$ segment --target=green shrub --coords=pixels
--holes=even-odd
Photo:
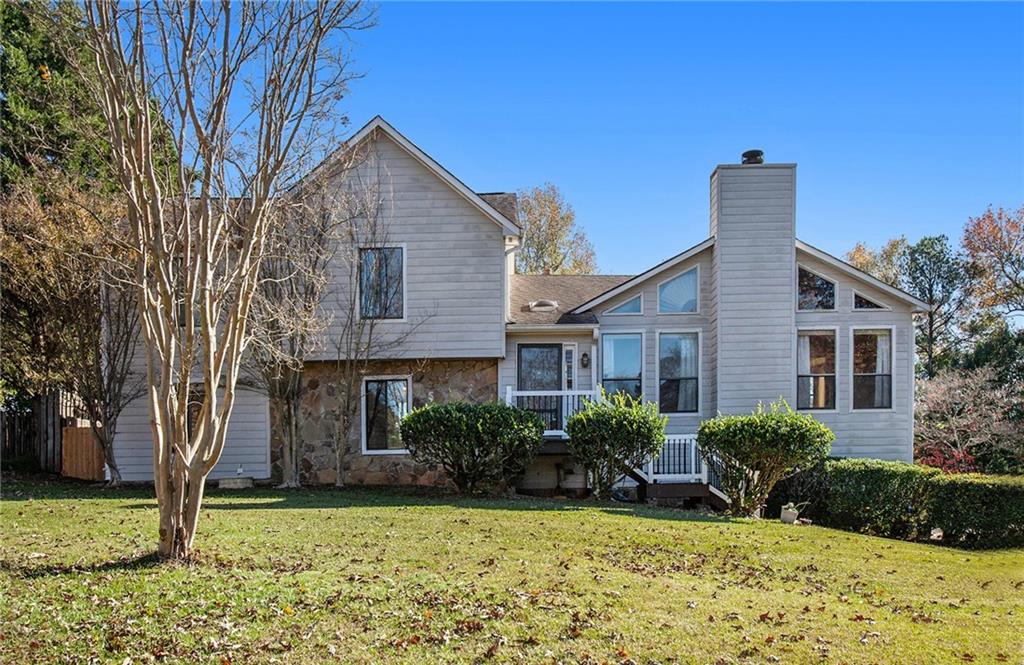
[[[531,412],[498,402],[475,404],[463,402],[432,403],[413,411],[401,421],[401,439],[415,461],[443,466],[461,492],[478,492],[506,484],[523,472],[543,444],[544,425],[540,417]]]
[[[943,543],[975,549],[1024,546],[1024,476],[991,476],[976,474],[936,475],[929,479],[931,525],[943,530]]]
[[[827,427],[810,416],[794,412],[783,400],[765,409],[761,405],[752,415],[738,416],[722,416],[702,422],[698,430],[697,441],[703,456],[709,460],[719,460],[722,491],[730,498],[730,513],[738,515],[754,515],[761,509],[775,484],[800,469],[816,465],[828,455],[834,435]]]
[[[643,466],[650,458],[659,453],[664,443],[668,418],[659,415],[657,404],[636,399],[623,393],[617,393],[596,402],[589,402],[585,408],[569,418],[566,429],[569,436],[567,447],[576,460],[585,466],[591,476],[592,489],[598,498],[607,498],[615,482],[630,470]]]
[[[929,519],[929,479],[941,474],[939,470],[907,463],[867,459],[840,459],[827,461],[827,493],[824,519],[819,520],[829,526],[872,535],[910,540],[928,537],[930,532]]]

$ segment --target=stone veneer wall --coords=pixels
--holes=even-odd
[[[336,447],[334,440],[337,415],[340,405],[340,393],[335,364],[331,362],[307,363],[303,376],[306,389],[299,415],[299,435],[302,442],[301,479],[304,484],[335,484],[337,480]],[[432,402],[458,400],[482,402],[497,400],[497,360],[443,360],[375,361],[369,367],[366,376],[393,375],[411,375],[413,408]],[[342,483],[347,484],[388,485],[445,485],[448,481],[442,469],[413,462],[407,455],[362,455],[361,450],[359,420],[344,449],[342,463]],[[281,479],[282,446],[277,437],[272,437],[271,446],[272,473],[275,480]],[[271,417],[276,417],[272,408]]]

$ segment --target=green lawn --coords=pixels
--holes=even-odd
[[[211,492],[201,522],[198,562],[189,566],[157,564],[150,557],[155,538],[156,505],[148,489],[108,491],[82,485],[5,482],[0,513],[0,663],[196,661],[201,662],[539,662],[828,663],[1024,662],[1024,550],[978,553],[871,538],[815,527],[789,527],[769,521],[724,520],[668,509],[550,500],[472,500],[368,490]]]

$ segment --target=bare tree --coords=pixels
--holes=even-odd
[[[344,485],[344,464],[347,447],[358,431],[364,377],[368,375],[374,361],[393,359],[417,329],[433,316],[433,311],[407,312],[401,250],[391,242],[393,192],[386,166],[372,148],[360,157],[360,166],[349,171],[342,180],[342,189],[346,194],[346,209],[351,212],[351,223],[343,225],[335,261],[338,268],[339,286],[334,298],[337,334],[334,338],[335,366],[340,400],[335,418],[336,485]],[[394,319],[401,319],[397,326]]]
[[[252,338],[248,320],[280,193],[301,173],[333,131],[337,102],[344,96],[350,78],[345,37],[352,30],[368,27],[372,17],[359,1],[313,3],[245,2],[194,3],[181,1],[126,4],[86,0],[83,36],[88,58],[77,62],[100,106],[113,154],[113,170],[127,207],[128,240],[147,370],[146,384],[153,440],[153,473],[159,509],[159,555],[183,559],[191,554],[207,477],[221,457],[244,353]],[[162,134],[169,134],[178,152],[167,161],[157,150]]]
[[[261,282],[253,300],[250,321],[254,340],[246,357],[246,367],[254,383],[267,394],[276,416],[273,420],[274,434],[282,444],[282,487],[298,487],[301,483],[299,468],[301,445],[298,429],[300,405],[306,390],[301,375],[307,359],[326,348],[324,333],[333,319],[333,308],[323,306],[331,277],[330,267],[342,235],[360,210],[352,205],[353,198],[345,189],[332,187],[323,173],[289,192],[278,208],[282,218],[268,240],[268,250],[261,266]],[[347,151],[332,160],[328,175],[343,177],[358,161],[358,152]]]

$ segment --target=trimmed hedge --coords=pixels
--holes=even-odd
[[[932,502],[931,513],[931,524],[943,530],[943,542],[962,547],[978,549],[1000,547],[1024,547],[1024,476],[998,476],[975,474],[957,474],[936,476],[929,482]]]
[[[1024,545],[1024,477],[969,474],[945,474],[939,469],[898,462],[866,459],[832,459],[777,484],[768,500],[768,515],[773,518],[785,502],[809,503],[800,514],[821,525],[872,535],[909,540],[927,540],[933,528],[942,529],[944,544],[974,548],[1012,547]]]
[[[535,413],[498,402],[485,403],[450,402],[429,404],[413,411],[404,417],[400,425],[402,441],[415,461],[443,466],[461,492],[473,493],[499,488],[523,472],[543,445],[544,422]]]

